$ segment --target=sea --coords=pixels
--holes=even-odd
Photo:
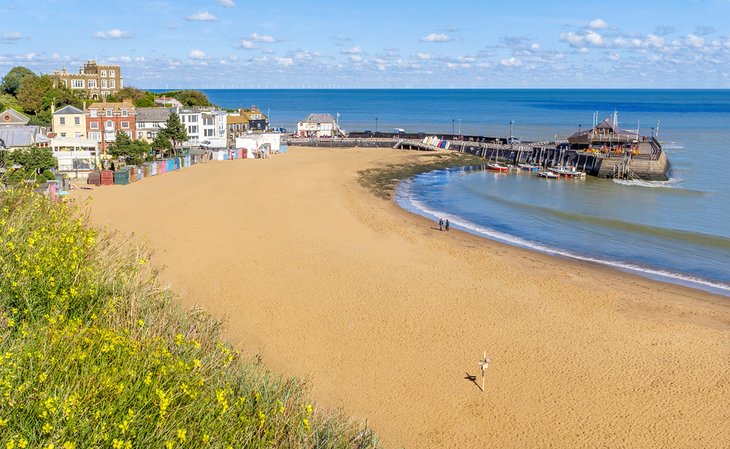
[[[504,174],[487,171],[480,167],[465,167],[426,173],[400,183],[396,202],[405,209],[431,219],[448,218],[453,227],[483,237],[557,256],[585,261],[730,297],[730,90],[569,90],[535,89],[475,90],[469,89],[329,90],[204,90],[212,102],[228,109],[255,105],[270,116],[271,126],[291,130],[310,113],[329,113],[337,117],[343,130],[393,132],[397,129],[434,135],[449,134],[509,136],[535,141],[563,139],[580,129],[590,129],[595,116],[602,120],[616,113],[620,127],[658,136],[672,164],[670,179],[662,182],[622,181],[589,178],[582,180],[548,180],[525,174]]]

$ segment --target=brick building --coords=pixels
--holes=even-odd
[[[121,69],[119,65],[99,65],[93,60],[87,62],[79,69],[79,73],[68,73],[64,67],[61,71],[55,70],[52,76],[54,80],[54,86],[64,86],[74,90],[83,90],[88,98],[97,99],[102,99],[114,94],[119,90],[123,88],[123,78],[121,74]]]
[[[136,110],[131,101],[125,101],[117,103],[94,103],[89,106],[86,111],[86,122],[88,139],[100,142],[99,147],[100,153],[105,155],[107,151],[108,143],[115,141],[117,132],[122,131],[134,139],[136,126]]]

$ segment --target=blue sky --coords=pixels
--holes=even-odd
[[[516,87],[605,87],[730,88],[730,0],[565,1],[557,2],[525,0],[384,1],[352,2],[329,0],[310,1],[194,0],[108,0],[101,2],[62,0],[1,0],[0,5],[0,76],[17,64],[45,73],[64,67],[75,72],[85,59],[121,63],[126,85],[147,88],[273,88]]]

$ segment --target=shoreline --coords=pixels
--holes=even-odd
[[[722,425],[730,419],[726,404],[729,397],[730,307],[726,298],[701,291],[655,281],[584,262],[561,259],[454,230],[446,234],[433,229],[434,223],[375,196],[358,183],[358,170],[417,159],[413,153],[394,150],[340,150],[291,148],[289,154],[266,160],[212,162],[126,186],[95,189],[90,207],[92,222],[125,232],[135,231],[158,252],[151,263],[166,268],[162,275],[186,306],[200,305],[216,316],[229,316],[226,337],[246,354],[262,356],[266,365],[278,373],[309,379],[317,402],[369,422],[388,447],[668,447],[723,447],[730,443],[730,432]],[[491,360],[484,395],[464,376],[476,374],[477,361],[486,349]]]

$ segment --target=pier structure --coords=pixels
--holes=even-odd
[[[442,135],[441,139],[448,141],[448,151],[462,152],[508,164],[531,164],[546,168],[557,166],[571,166],[594,177],[654,181],[668,179],[670,163],[656,136],[640,136],[636,133],[617,128],[614,117],[614,122],[608,119],[586,131],[575,133],[566,140],[559,141],[525,142],[518,144],[508,144],[507,139],[499,137]],[[290,146],[392,148],[425,151],[441,151],[445,149],[426,143],[429,135],[422,133],[396,134],[350,133],[347,137],[323,139],[300,138],[292,137],[285,139]]]

